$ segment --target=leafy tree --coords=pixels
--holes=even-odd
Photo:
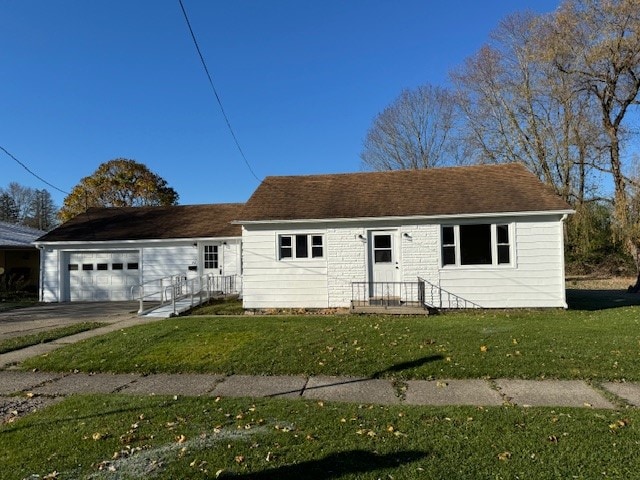
[[[59,214],[59,218],[64,221],[84,212],[91,207],[159,206],[174,205],[178,203],[178,194],[174,189],[168,186],[165,180],[148,169],[145,165],[129,159],[119,158],[101,164],[93,174],[82,179],[65,199]]]
[[[421,169],[439,166],[450,163],[454,156],[456,143],[452,138],[456,123],[456,110],[452,94],[447,90],[439,87],[424,85],[412,90],[406,89],[387,107],[375,118],[367,134],[360,157],[366,167],[376,170],[411,169]]]

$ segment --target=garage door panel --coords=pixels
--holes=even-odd
[[[139,264],[139,253],[130,251],[122,252],[116,251],[112,252],[70,252],[69,257],[69,266],[67,270],[67,279],[71,301],[106,301],[110,300],[123,301],[131,299],[131,286],[139,284],[139,270],[129,268],[129,264]]]

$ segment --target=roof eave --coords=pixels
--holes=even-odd
[[[33,243],[36,247],[52,245],[60,245],[62,244],[70,246],[102,245],[119,244],[129,244],[133,245],[143,243],[151,243],[156,244],[182,242],[218,241],[241,240],[241,235],[236,236],[202,237],[177,238],[167,239],[138,239],[106,240],[88,240],[84,241],[80,240],[61,240],[39,241]]]
[[[436,221],[466,218],[514,217],[535,216],[560,215],[566,215],[575,213],[574,209],[564,209],[560,210],[527,211],[505,212],[477,213],[462,213],[456,214],[434,215],[396,216],[372,217],[334,218],[292,219],[252,220],[235,220],[230,223],[244,225],[278,224],[285,223],[289,224],[310,223],[325,223],[332,222],[341,223],[364,222],[392,221],[407,220],[419,220],[423,221],[436,220]]]

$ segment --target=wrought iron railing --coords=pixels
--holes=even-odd
[[[439,287],[420,277],[418,277],[418,282],[422,283],[423,287],[423,300],[426,305],[433,308],[442,309],[457,309],[482,308],[480,305]]]
[[[352,282],[352,297],[351,304],[352,308],[378,306],[387,308],[400,307],[421,307],[427,309],[455,309],[482,308],[480,305],[439,287],[418,276],[417,282]]]
[[[352,282],[352,307],[376,306],[385,307],[394,307],[409,306],[424,307],[423,296],[420,287],[419,282]]]

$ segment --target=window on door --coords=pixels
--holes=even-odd
[[[391,234],[384,234],[382,235],[378,234],[373,237],[373,243],[374,263],[390,263],[393,261],[392,246],[392,241]]]
[[[218,269],[218,245],[204,245],[204,269]]]

